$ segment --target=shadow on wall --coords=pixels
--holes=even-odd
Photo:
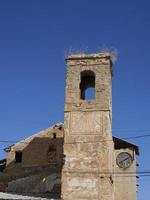
[[[45,137],[35,137],[22,151],[18,148],[13,147],[13,150],[9,150],[13,158],[13,160],[6,167],[4,171],[0,175],[0,191],[6,191],[16,193],[29,193],[35,196],[39,196],[37,195],[56,198],[60,198],[61,194],[61,176],[64,159],[63,146],[64,141],[63,137],[56,138],[56,135],[53,135],[53,138]]]

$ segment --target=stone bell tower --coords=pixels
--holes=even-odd
[[[66,84],[65,107],[65,111],[64,116],[65,120],[64,125],[65,132],[64,145],[64,149],[65,161],[62,173],[62,200],[113,200],[113,180],[109,172],[112,172],[113,168],[113,147],[111,126],[112,106],[112,93],[111,89],[112,73],[112,64],[111,55],[107,52],[100,52],[102,53],[71,55],[67,57],[67,73]],[[87,99],[86,93],[89,88],[93,88],[95,94],[93,99]]]

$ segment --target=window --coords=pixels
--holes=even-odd
[[[81,76],[80,89],[80,98],[84,100],[88,100],[95,99],[95,73],[93,71],[89,70],[84,70],[86,71],[81,72]]]
[[[48,150],[48,153],[55,152],[56,152],[56,146],[50,146]]]
[[[47,160],[49,163],[54,162],[56,161],[57,155],[57,151],[56,146],[50,146],[48,150],[47,159]]]
[[[56,139],[56,133],[53,133],[53,138]]]
[[[15,153],[15,162],[17,163],[21,163],[22,161],[22,152],[18,151],[16,152]]]

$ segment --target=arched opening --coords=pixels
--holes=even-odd
[[[95,99],[95,73],[93,71],[89,70],[84,70],[86,71],[81,72],[81,76],[80,89],[80,98],[84,100],[88,100]]]
[[[85,99],[90,100],[91,99],[95,99],[95,88],[87,88],[85,91]]]

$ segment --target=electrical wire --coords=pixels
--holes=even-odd
[[[117,139],[123,140],[138,139],[143,138],[150,137],[150,134],[145,134],[147,135],[140,135],[128,137],[119,138]],[[105,139],[107,140],[92,141],[86,142],[82,141],[78,141],[67,143],[64,144],[68,144],[83,143],[91,143],[89,144],[94,143],[98,143],[110,141],[114,141],[111,139],[109,140]],[[21,141],[17,141],[13,140],[15,141],[11,140],[0,140],[0,143],[21,143],[28,144],[32,141],[29,142]],[[45,144],[45,141],[44,143],[38,142],[38,144]],[[48,139],[52,139],[54,138],[50,138]],[[56,141],[56,138],[55,139]]]

